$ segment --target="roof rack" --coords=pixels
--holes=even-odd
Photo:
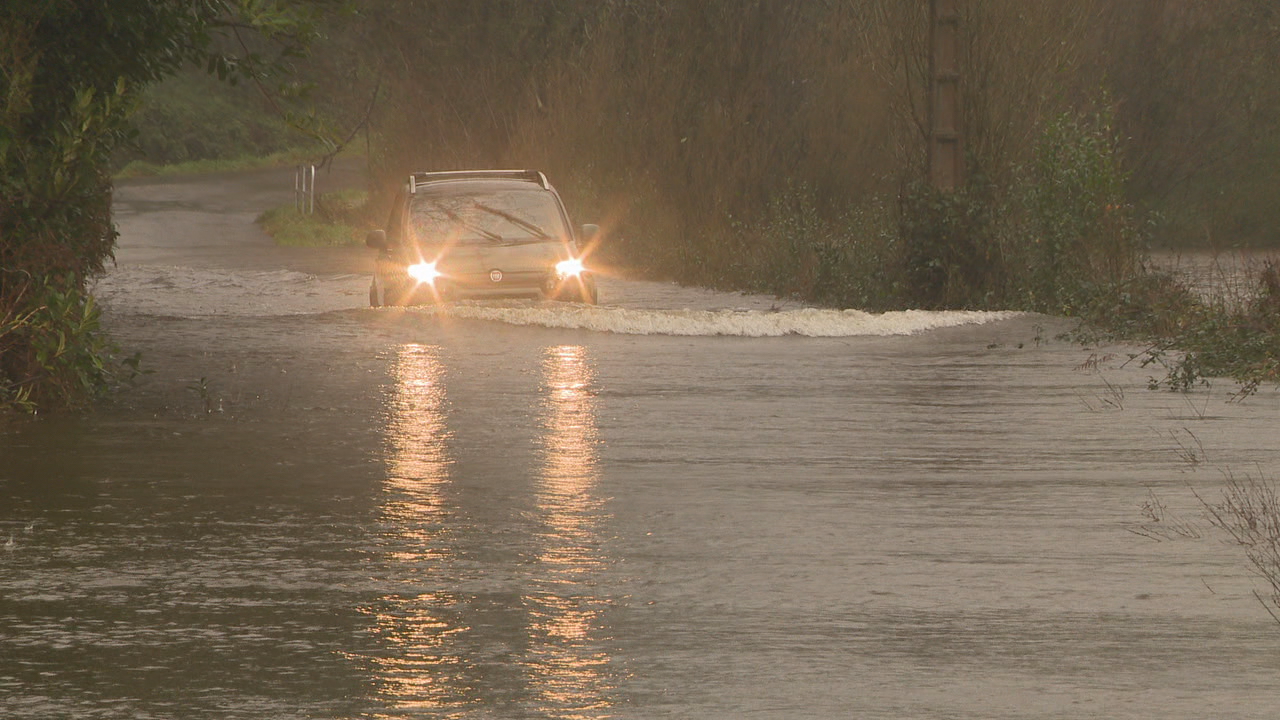
[[[440,181],[455,180],[505,179],[526,181],[535,183],[544,189],[551,189],[546,177],[542,172],[535,170],[468,170],[461,171],[418,172],[410,174],[409,181],[410,193],[416,193],[418,186]]]

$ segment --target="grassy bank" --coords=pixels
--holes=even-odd
[[[304,213],[294,205],[281,206],[268,210],[257,218],[257,222],[280,246],[329,247],[362,245],[366,234],[372,226],[366,208],[368,195],[365,191],[349,190],[316,196],[314,212]]]
[[[314,162],[316,158],[324,155],[326,149],[319,147],[310,147],[278,151],[267,155],[241,155],[167,163],[139,159],[129,161],[114,174],[115,179],[125,179],[143,177],[158,177],[206,173],[229,172],[285,167]]]

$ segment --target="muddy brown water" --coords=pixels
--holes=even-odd
[[[275,249],[251,223],[258,211],[290,200],[291,176],[271,173],[127,183],[118,188],[119,264],[98,286],[110,331],[151,370],[94,414],[5,423],[0,433],[0,718],[1273,718],[1280,703],[1280,628],[1253,595],[1265,588],[1236,549],[1204,522],[1194,493],[1214,500],[1227,474],[1273,476],[1280,465],[1280,397],[1272,390],[1233,404],[1227,382],[1185,396],[1146,390],[1151,371],[1127,360],[1134,347],[1082,347],[1055,338],[1064,321],[1021,314],[821,312],[767,299],[604,277],[600,308],[518,302],[397,310],[365,308],[370,258],[363,249],[326,251]]]

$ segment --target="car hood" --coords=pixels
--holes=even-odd
[[[562,244],[555,241],[472,244],[461,244],[445,248],[425,246],[421,248],[423,258],[429,260],[435,258],[439,269],[449,274],[487,273],[495,269],[508,273],[525,272],[544,272],[553,268],[558,261],[567,257]]]

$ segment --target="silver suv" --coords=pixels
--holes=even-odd
[[[371,306],[431,303],[463,298],[534,297],[594,304],[598,300],[594,275],[583,265],[587,244],[595,241],[599,227],[585,224],[575,232],[559,196],[543,173],[531,169],[414,173],[396,199],[385,230],[370,231],[365,244],[379,251],[369,295]]]

